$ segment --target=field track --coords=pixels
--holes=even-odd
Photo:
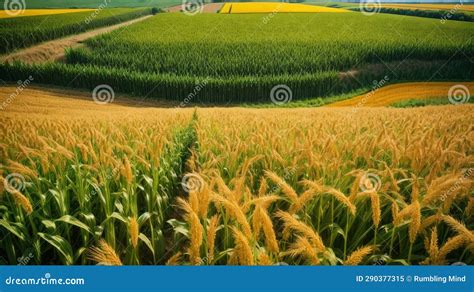
[[[28,64],[42,63],[59,60],[63,58],[65,53],[65,48],[76,48],[82,46],[81,42],[98,35],[110,32],[119,28],[133,24],[145,20],[153,15],[148,15],[143,17],[124,22],[114,25],[100,28],[74,35],[42,43],[20,50],[9,55],[3,56],[0,57],[0,62],[12,62],[18,60]]]
[[[203,13],[217,13],[221,8],[224,4],[225,3],[213,3],[209,4],[206,4],[203,8]],[[178,6],[173,6],[166,9],[169,12],[180,12],[182,8],[182,5],[176,5]]]
[[[468,88],[470,93],[474,92],[474,82],[435,82],[425,83],[421,82],[405,83],[389,85],[359,96],[353,98],[330,104],[328,107],[343,107],[362,106],[373,107],[388,106],[394,103],[412,99],[419,99],[447,97],[450,88],[455,85],[462,84]]]

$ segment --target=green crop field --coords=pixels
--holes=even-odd
[[[36,72],[43,76],[40,82],[81,87],[90,89],[105,81],[119,91],[143,96],[181,100],[191,92],[197,83],[206,81],[206,85],[197,97],[200,101],[209,102],[253,102],[268,99],[271,88],[278,84],[286,84],[292,89],[294,98],[306,98],[333,95],[367,86],[389,74],[390,80],[452,79],[467,80],[473,77],[473,65],[469,61],[474,55],[472,38],[474,25],[470,23],[452,21],[443,25],[437,20],[389,15],[377,15],[366,17],[359,13],[321,14],[304,14],[297,17],[286,14],[275,15],[268,21],[261,15],[230,15],[208,14],[191,17],[179,14],[161,14],[133,26],[87,41],[88,48],[72,50],[67,53],[67,64],[52,64],[31,67],[17,66],[4,66],[3,70],[13,76],[20,76],[26,72]],[[357,74],[349,76],[340,73],[356,69]],[[366,69],[369,64],[377,64],[377,70]],[[402,62],[407,58],[417,62]],[[75,78],[80,73],[82,78]]]
[[[17,49],[30,46],[45,41],[54,39],[72,34],[86,31],[98,27],[115,24],[151,13],[151,9],[139,9],[118,8],[114,9],[105,9],[96,14],[92,11],[67,14],[36,16],[0,19],[0,54],[11,52]]]
[[[71,1],[57,0],[27,0],[26,5],[26,9],[58,8],[96,8],[101,5],[106,4],[108,8],[117,7],[152,7],[163,8],[175,5],[179,5],[183,2],[180,0],[87,0],[75,1],[74,0],[72,4]],[[0,4],[3,9],[5,0],[1,0]]]

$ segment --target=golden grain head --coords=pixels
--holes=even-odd
[[[101,239],[96,247],[93,247],[89,248],[87,258],[95,262],[100,265],[114,265],[118,266],[123,264],[122,263],[120,259],[117,255],[115,251],[105,240]]]
[[[18,191],[13,191],[15,192],[11,192],[11,194],[15,202],[20,206],[21,206],[24,211],[29,215],[33,212],[33,207],[30,201],[25,195]]]
[[[167,260],[166,265],[169,266],[177,266],[181,264],[182,258],[182,253],[180,252],[175,253],[172,257]]]
[[[276,173],[269,171],[265,171],[265,175],[279,187],[282,189],[283,193],[291,202],[296,203],[298,200],[298,196],[294,189],[283,180],[285,179],[280,178]]]
[[[285,228],[296,231],[307,238],[315,248],[321,251],[325,250],[325,247],[321,238],[319,234],[311,227],[299,221],[290,214],[289,212],[279,211],[276,213],[276,217],[280,218],[284,223]]]
[[[218,215],[215,215],[210,218],[208,226],[207,224],[207,236],[208,256],[208,262],[212,262],[214,258],[215,241],[220,218],[219,217]]]
[[[418,234],[419,230],[421,226],[421,209],[420,204],[417,200],[412,204],[414,205],[413,210],[411,214],[411,221],[409,225],[409,239],[412,244],[414,243]]]
[[[345,265],[351,266],[358,265],[363,261],[366,256],[370,254],[374,251],[374,247],[372,246],[367,246],[356,249],[352,254],[350,254],[344,262],[344,266]]]
[[[234,251],[237,255],[239,263],[239,264],[244,265],[253,265],[254,263],[254,259],[252,249],[246,236],[240,231],[236,228],[232,228],[232,230],[235,242],[235,246]]]
[[[138,244],[139,232],[139,227],[136,217],[131,217],[129,223],[129,231],[131,243],[134,249],[135,248],[136,248]]]

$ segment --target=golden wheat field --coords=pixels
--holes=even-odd
[[[473,127],[474,105],[444,106],[406,109],[378,108],[359,108],[356,113],[350,108],[275,109],[213,108],[189,109],[136,107],[117,103],[98,105],[82,96],[78,99],[60,91],[48,92],[26,89],[0,112],[0,169],[1,187],[0,208],[3,212],[0,225],[2,263],[14,264],[26,252],[33,254],[34,263],[49,264],[166,265],[272,265],[286,263],[291,265],[450,264],[459,262],[474,265]]]
[[[16,11],[9,12],[5,10],[0,10],[0,19],[3,18],[21,17],[28,16],[50,15],[81,12],[94,11],[94,9],[27,9],[25,10],[16,12]]]
[[[344,9],[310,5],[289,3],[280,3],[258,2],[252,3],[227,3],[221,8],[220,13],[225,14],[233,14],[256,13],[318,13],[331,12],[335,13],[350,12],[349,10]]]
[[[337,107],[360,106],[374,107],[387,106],[397,102],[409,100],[415,97],[418,99],[443,98],[448,99],[449,90],[454,86],[462,85],[466,87],[470,92],[474,91],[474,82],[465,82],[461,84],[458,82],[431,82],[427,83],[419,82],[413,82],[411,83],[402,83],[385,86],[377,90],[345,100],[333,103],[328,105],[330,107]]]

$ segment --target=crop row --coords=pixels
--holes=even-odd
[[[42,16],[33,16],[12,18],[0,19],[0,54],[11,52],[15,50],[33,45],[38,43],[89,30],[94,28],[116,24],[122,22],[143,16],[151,13],[151,9],[118,9],[108,9],[85,12],[62,14],[52,16],[48,15]]]
[[[68,87],[84,88],[90,90],[101,84],[109,84],[115,91],[143,97],[173,100],[180,102],[185,100],[189,103],[228,103],[251,102],[270,102],[273,89],[283,85],[288,86],[287,97],[295,100],[299,99],[330,96],[360,88],[368,88],[372,87],[381,80],[389,78],[389,82],[396,82],[410,80],[472,80],[474,76],[474,66],[455,59],[447,62],[442,61],[434,62],[417,62],[415,67],[411,64],[386,64],[388,67],[361,67],[354,71],[343,74],[333,71],[320,72],[312,74],[295,75],[232,77],[227,78],[211,77],[198,77],[147,73],[128,70],[124,68],[109,68],[87,65],[73,65],[54,63],[42,65],[0,64],[0,75],[5,76],[4,80],[15,82],[23,80],[28,76],[34,76],[36,83],[58,85]]]

